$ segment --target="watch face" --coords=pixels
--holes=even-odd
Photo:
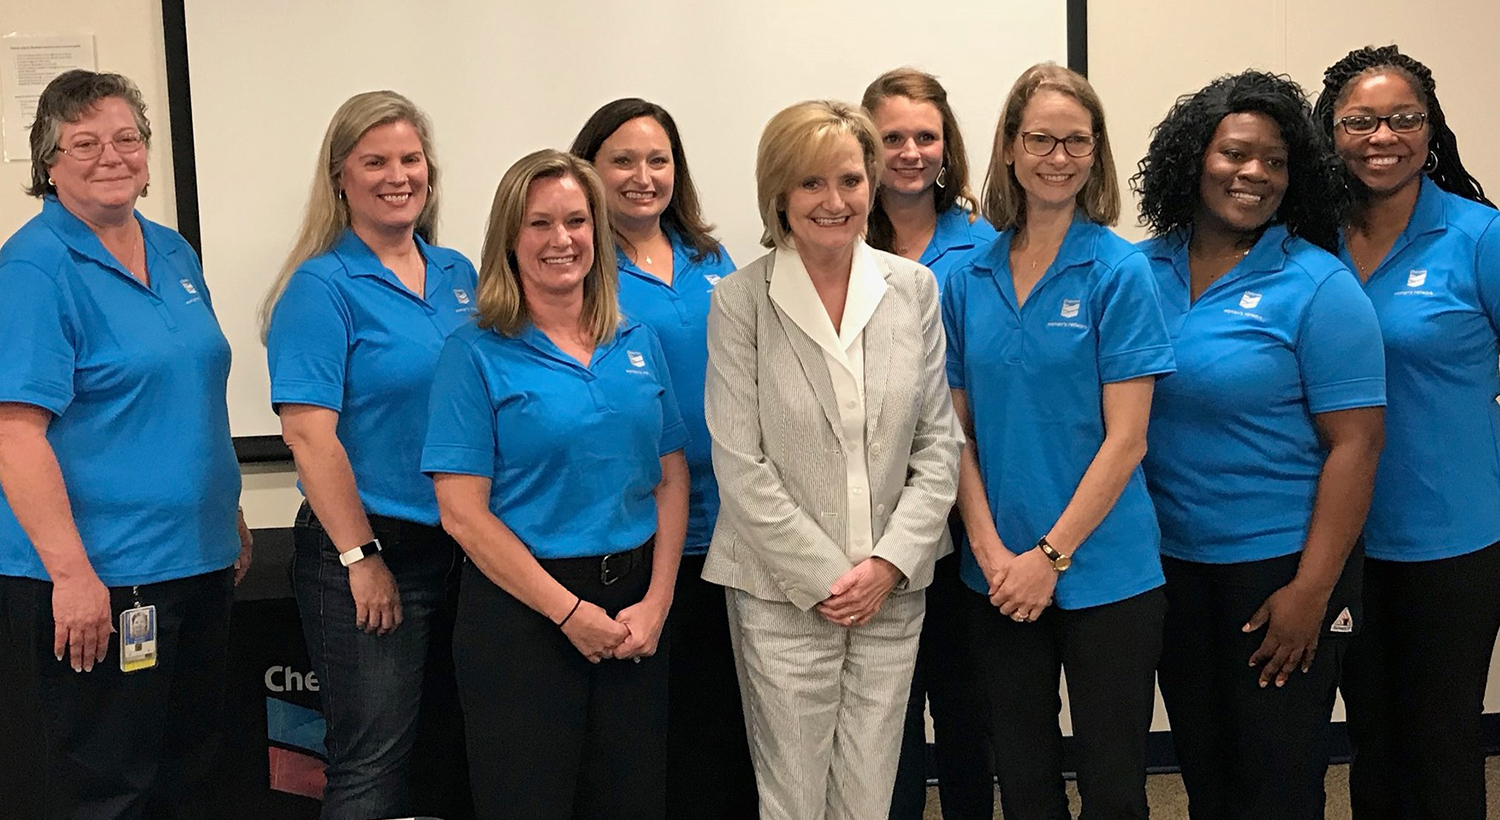
[[[1063,571],[1067,569],[1071,566],[1071,556],[1060,555],[1053,563],[1054,567],[1057,571]]]

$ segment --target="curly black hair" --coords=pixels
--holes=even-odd
[[[1390,71],[1405,78],[1427,110],[1429,130],[1429,148],[1437,159],[1435,166],[1426,173],[1442,190],[1473,201],[1495,207],[1485,196],[1482,186],[1463,166],[1459,154],[1456,136],[1448,125],[1436,93],[1436,84],[1429,67],[1403,53],[1394,45],[1379,47],[1368,46],[1351,51],[1324,72],[1323,87],[1314,108],[1315,120],[1331,140],[1335,125],[1333,115],[1337,106],[1355,80],[1370,72]],[[1361,184],[1351,178],[1351,186],[1361,191]]]
[[[1142,220],[1157,237],[1191,226],[1199,205],[1203,158],[1221,121],[1230,114],[1252,112],[1266,115],[1276,123],[1288,148],[1288,187],[1281,205],[1268,224],[1284,224],[1290,233],[1331,251],[1337,248],[1338,230],[1353,200],[1342,169],[1327,137],[1313,123],[1310,104],[1301,88],[1289,77],[1249,69],[1239,74],[1220,77],[1195,93],[1179,97],[1163,121],[1154,129],[1147,154],[1139,163],[1130,185],[1140,195]]]

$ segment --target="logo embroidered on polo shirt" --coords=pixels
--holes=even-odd
[[[1081,300],[1063,298],[1061,305],[1060,315],[1064,318],[1074,318],[1078,316],[1081,304]]]
[[[641,368],[645,366],[644,356],[640,352],[627,350],[627,357],[630,363],[634,367]]]
[[[720,282],[722,277],[715,274],[705,274],[704,278],[711,288],[715,286]]]
[[[1254,308],[1258,305],[1262,298],[1262,294],[1248,291],[1242,295],[1239,304],[1241,308],[1250,309]]]
[[[460,305],[468,305],[470,302],[470,296],[464,289],[456,288],[452,290],[454,295]]]
[[[1407,287],[1419,287],[1424,285],[1427,277],[1427,270],[1423,269],[1414,269],[1409,272],[1407,283]]]
[[[188,279],[184,278],[180,280],[180,284],[187,294],[197,296],[197,291],[193,283]]]

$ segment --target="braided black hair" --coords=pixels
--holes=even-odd
[[[1275,122],[1288,149],[1288,186],[1282,202],[1269,224],[1285,224],[1289,233],[1331,251],[1337,248],[1338,229],[1353,200],[1341,164],[1332,151],[1331,144],[1312,121],[1310,104],[1300,87],[1287,76],[1251,70],[1218,78],[1199,91],[1179,98],[1162,122],[1153,130],[1150,145],[1130,183],[1140,197],[1141,219],[1157,237],[1191,226],[1200,204],[1200,187],[1204,156],[1222,119],[1235,113],[1261,113]]]
[[[1436,84],[1431,71],[1426,65],[1403,53],[1394,45],[1378,47],[1367,46],[1350,52],[1324,72],[1323,87],[1314,109],[1314,117],[1330,140],[1335,126],[1333,115],[1336,107],[1354,82],[1367,72],[1390,71],[1404,78],[1427,109],[1429,132],[1429,148],[1437,158],[1436,166],[1425,173],[1443,190],[1466,199],[1495,207],[1485,196],[1482,186],[1464,167],[1460,159],[1456,137],[1448,125],[1436,93]]]

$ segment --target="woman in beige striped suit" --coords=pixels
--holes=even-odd
[[[955,495],[960,439],[944,377],[945,347],[934,276],[916,263],[869,248],[863,240],[879,159],[879,137],[866,115],[853,105],[821,101],[796,104],[773,117],[762,136],[757,157],[758,199],[769,253],[727,278],[715,290],[709,322],[709,360],[705,404],[722,507],[702,576],[725,587],[763,816],[766,820],[882,820],[889,807],[906,702],[933,562],[951,550],[945,523]]]

